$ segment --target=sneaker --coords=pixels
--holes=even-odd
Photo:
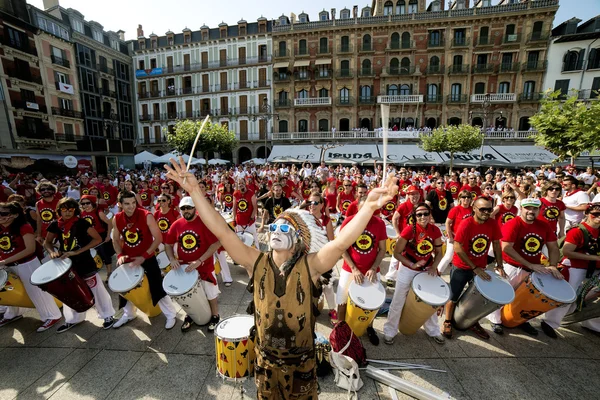
[[[394,341],[394,337],[385,336],[384,334],[384,343],[388,345],[393,345]]]
[[[396,281],[394,280],[387,280],[386,282],[386,286],[392,288],[394,288],[396,284]]]
[[[165,329],[168,330],[172,329],[175,325],[176,323],[176,318],[168,318],[165,324]]]
[[[443,335],[439,334],[435,336],[430,337],[438,344],[443,345],[445,342],[445,337]]]
[[[526,322],[520,325],[519,324],[519,328],[529,335],[536,336],[538,335],[538,332],[530,323]]]
[[[115,324],[116,320],[111,316],[112,317],[105,318],[103,324],[103,329],[110,329]]]
[[[24,317],[21,315],[17,315],[19,316],[16,316],[11,319],[2,318],[0,321],[0,327],[1,327],[15,321],[22,319]]]
[[[370,342],[375,346],[378,346],[380,341],[378,337],[376,332],[373,327],[369,326],[366,331],[367,334]]]
[[[186,332],[190,330],[193,324],[193,321],[191,317],[187,315],[186,316],[181,327],[181,331],[184,332]]]
[[[555,330],[548,324],[544,321],[541,322],[541,327],[543,331],[547,336],[551,338],[556,339],[558,338],[558,336]]]
[[[128,317],[124,316],[123,315],[120,319],[113,324],[113,328],[116,329],[117,329],[131,321],[137,318],[137,316]]]
[[[489,334],[485,331],[479,323],[477,323],[469,329],[482,339],[487,340],[490,338]]]
[[[492,326],[493,332],[499,335],[503,335],[504,331],[503,332],[503,327],[501,324],[497,324],[493,323],[491,324]]]
[[[73,327],[77,325],[78,324],[72,323],[66,323],[64,324],[58,328],[56,332],[60,334],[61,333],[63,333],[67,331]]]
[[[226,287],[230,287],[232,286],[232,282],[224,282],[224,286]]]
[[[207,328],[208,332],[213,332],[218,324],[220,320],[220,316],[218,315],[213,315],[210,320]]]
[[[60,317],[59,319],[49,319],[44,322],[37,330],[38,334],[47,330],[58,323],[60,321]]]

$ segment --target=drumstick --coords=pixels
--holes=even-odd
[[[200,128],[195,139],[190,155],[186,169],[186,173],[189,170],[193,157],[197,143],[206,123],[207,123],[211,115],[207,115]],[[183,181],[184,185],[186,181],[186,177],[185,176]]]
[[[388,104],[381,104],[381,109],[383,133],[383,177],[381,185],[382,188],[386,184],[387,174],[387,161],[388,141],[388,137],[389,109],[390,109]],[[380,208],[383,204],[379,204]],[[379,202],[381,203],[381,196]]]

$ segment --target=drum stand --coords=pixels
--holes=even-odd
[[[240,399],[244,400],[244,396],[247,391],[244,387],[243,384],[246,380],[247,379],[235,379],[233,380],[234,384],[234,392],[239,386]],[[217,369],[216,374],[217,378],[221,377],[222,378]]]

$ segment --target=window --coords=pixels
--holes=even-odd
[[[299,22],[302,23],[303,23],[307,22],[307,15],[305,14],[301,14],[299,17]]]
[[[61,109],[66,110],[72,110],[73,108],[72,100],[63,98],[59,98],[59,104]]]
[[[348,9],[342,9],[340,13],[340,18],[343,19],[349,19],[350,17],[350,10]]]
[[[515,30],[515,26],[514,24],[510,24],[506,26],[505,31],[505,42],[517,42],[518,40],[518,35],[516,35]]]
[[[21,96],[21,100],[27,102],[36,103],[35,94],[34,92],[29,90],[23,89],[20,90]]]
[[[308,79],[308,71],[306,67],[300,67],[297,72],[299,80],[300,79]]]
[[[584,55],[586,50],[582,49],[580,50],[569,50],[565,55],[563,59],[563,67],[562,71],[570,71],[581,70],[582,68]]]
[[[400,35],[396,32],[394,32],[391,36],[391,41],[390,48],[393,49],[398,49],[400,46]]]
[[[102,32],[98,31],[93,31],[93,37],[96,41],[103,42],[103,36]]]
[[[513,58],[513,54],[511,53],[503,53],[502,55],[502,59],[501,63],[503,68],[509,68],[512,66]]]
[[[441,36],[439,31],[431,31],[429,34],[429,41],[428,41],[430,46],[439,46],[441,43]]]
[[[397,96],[398,94],[398,86],[393,84],[391,85],[389,85],[387,89],[387,95],[390,96]]]
[[[498,88],[498,93],[510,93],[510,82],[500,82]]]
[[[341,75],[344,76],[348,76],[350,72],[350,63],[348,60],[344,60],[340,62],[341,71]]]
[[[319,53],[328,53],[328,39],[326,38],[320,38],[319,43]]]
[[[321,12],[319,16],[320,21],[327,21],[328,19],[328,17],[327,12]]]
[[[365,18],[369,17],[371,16],[371,12],[370,8],[367,7],[362,10],[362,17]]]
[[[466,44],[466,33],[465,29],[455,29],[454,32],[454,38],[453,36],[454,41],[454,45],[456,45],[461,46]]]
[[[306,55],[308,54],[307,47],[307,42],[305,39],[301,39],[299,42],[298,47],[299,51],[299,55]]]
[[[561,94],[561,97],[566,97],[568,93],[570,80],[569,79],[565,79],[563,80],[556,80],[555,83],[554,91],[560,90]]]
[[[427,88],[427,100],[428,102],[437,101],[438,99],[438,86],[435,84],[429,84]]]
[[[287,102],[288,98],[288,92],[286,91],[282,91],[278,93],[278,99],[282,104]]]
[[[596,69],[600,68],[600,48],[593,48],[595,49],[591,49],[589,56],[588,67],[586,68],[591,69]]]
[[[308,91],[304,89],[298,92],[297,98],[300,99],[304,99],[308,98]]]
[[[73,19],[73,29],[80,33],[84,33],[84,27],[83,23],[79,20],[75,19]]]
[[[393,3],[391,1],[387,1],[384,5],[384,7],[383,12],[385,16],[392,14],[393,7]]]
[[[320,132],[324,132],[329,131],[329,120],[327,119],[320,119],[318,122]]]
[[[9,43],[7,43],[9,46],[22,49],[28,47],[28,39],[25,33],[19,31],[5,25],[5,29],[8,33],[8,37]]]
[[[590,98],[593,99],[600,97],[598,92],[600,89],[600,77],[595,77],[593,80],[591,89]]]
[[[68,124],[64,123],[63,125],[64,133],[67,137],[73,137],[74,135],[74,128],[73,124]]]
[[[120,49],[120,46],[118,41],[116,40],[112,40],[110,41],[111,45],[111,49],[112,48],[117,51],[121,50]],[[170,44],[172,44],[171,42]]]
[[[365,59],[362,63],[362,73],[366,75],[372,74],[371,73],[371,62],[369,59]]]
[[[361,86],[360,91],[361,89],[361,98],[366,99],[370,98],[371,96],[371,86]]]
[[[396,14],[405,14],[406,12],[406,5],[405,0],[399,0],[396,4]]]
[[[64,84],[70,84],[69,81],[69,76],[60,72],[56,72],[56,71],[54,72],[55,76],[55,82],[60,82]]]
[[[349,89],[344,87],[345,88],[340,89],[339,94],[339,98],[341,103],[349,103],[350,101],[349,95],[350,93]]]
[[[440,1],[438,0],[434,0],[431,4],[432,10],[433,12],[440,11],[441,7],[440,5]]]
[[[456,10],[465,9],[465,0],[457,0],[456,3]]]
[[[367,34],[363,36],[362,41],[362,50],[370,51],[371,49],[371,36],[368,34]]]
[[[287,54],[287,45],[285,41],[280,41],[278,44],[278,57],[285,57]]]
[[[409,0],[408,9],[408,13],[417,13],[418,11],[418,0]]]
[[[284,120],[280,120],[278,126],[279,124],[279,133],[287,133],[288,131],[288,121]]]
[[[456,102],[460,101],[461,100],[462,90],[462,85],[458,83],[456,83],[451,85],[451,101]]]
[[[533,25],[531,37],[532,40],[540,40],[542,35],[543,23],[543,21],[536,21]]]
[[[410,65],[411,63],[409,58],[407,57],[403,57],[400,64],[401,68],[401,72],[410,73]]]
[[[523,90],[523,97],[528,100],[532,99],[535,92],[535,81],[527,81],[524,83]]]
[[[407,95],[411,95],[412,89],[411,91],[411,86],[406,84],[402,84],[401,86],[400,84],[400,89],[399,94],[402,95],[406,96]]]
[[[404,49],[410,48],[411,46],[411,37],[409,32],[403,32],[402,37],[401,47]]]
[[[479,44],[481,45],[485,45],[489,43],[489,27],[481,27],[479,31]]]
[[[488,58],[488,54],[478,54],[476,59],[477,63],[477,66],[482,66],[480,67],[486,66]]]
[[[343,36],[340,41],[341,45],[339,46],[341,47],[340,50],[342,52],[348,52],[350,51],[349,38],[348,36]]]
[[[474,90],[474,94],[485,94],[485,83],[481,82],[479,82],[475,84]]]
[[[438,56],[432,56],[429,61],[429,70],[432,72],[439,72],[440,70],[440,60]]]
[[[303,119],[298,121],[298,131],[301,132],[308,132],[308,121]]]
[[[392,74],[398,74],[399,70],[399,60],[396,58],[392,58],[390,61],[390,65],[389,69],[390,69],[389,73]]]
[[[329,71],[329,66],[327,65],[318,65],[317,68],[318,77],[324,77],[322,78],[328,77],[330,76]]]
[[[457,68],[461,68],[463,63],[463,56],[461,55],[455,55],[453,58],[453,66]]]
[[[323,88],[319,90],[318,95],[319,98],[325,98],[329,97],[329,91],[327,89]]]

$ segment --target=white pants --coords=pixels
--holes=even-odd
[[[394,338],[398,332],[400,318],[402,314],[402,311],[414,277],[423,272],[411,270],[411,269],[401,265],[397,272],[395,289],[392,301],[389,308],[388,317],[383,328],[384,336]],[[434,337],[440,334],[440,330],[437,313],[434,313],[423,325],[424,328],[428,336]]]
[[[31,284],[30,281],[31,276],[36,269],[41,265],[39,259],[35,258],[32,261],[26,262],[15,267],[11,267],[12,271],[18,275],[21,280],[28,295],[39,314],[42,321],[45,321],[51,319],[60,319],[62,315],[52,295],[44,291],[37,286]],[[4,317],[6,319],[11,319],[24,313],[25,309],[26,308],[9,306],[6,310]]]
[[[392,281],[396,280],[396,276],[398,271],[399,266],[399,262],[393,255],[389,264],[389,268],[388,271],[385,276],[386,281]]]
[[[212,300],[217,298],[220,293],[221,293],[219,289],[218,284],[214,284],[211,282],[206,281],[199,278],[203,289],[208,300]],[[212,275],[216,282],[217,279],[216,274],[213,271]]]
[[[546,312],[543,320],[550,326],[555,329],[559,328],[562,320],[564,316],[574,311],[576,307],[576,302],[571,304],[562,306]],[[575,291],[576,291],[585,279],[586,269],[569,268],[569,278],[568,282]],[[595,318],[590,321],[597,320],[600,324],[600,318]],[[595,271],[594,275],[598,275],[600,271]]]
[[[259,249],[259,241],[256,228],[256,224],[252,222],[252,224],[246,226],[236,225],[236,232],[247,232],[253,234],[254,239],[253,246],[258,249]]]
[[[221,272],[220,272],[222,279],[223,282],[231,282],[233,281],[227,261],[225,253],[225,251],[215,252],[215,256],[218,260],[221,268]]]
[[[448,240],[446,243],[446,249],[445,253],[440,262],[438,265],[438,273],[443,274],[452,260],[454,253],[454,242],[450,243]]]
[[[95,300],[95,306],[99,318],[103,320],[110,317],[114,316],[115,313],[110,296],[102,281],[101,276],[97,273],[92,277],[85,280],[92,292]],[[84,321],[86,316],[86,312],[77,312],[66,305],[63,305],[63,311],[65,322],[75,324]]]
[[[347,271],[343,269],[340,269],[340,278],[339,276],[338,286],[336,294],[336,302],[338,306],[347,304],[349,286],[353,280],[353,276],[352,273]],[[376,282],[380,282],[380,275],[378,272]],[[329,301],[328,299],[328,304],[330,304]]]
[[[531,273],[519,267],[514,266],[505,262],[503,265],[510,284],[515,289],[524,281],[525,281],[530,274]],[[487,316],[487,318],[491,323],[498,324],[502,324],[501,315],[501,309],[498,309]]]
[[[158,305],[164,315],[167,319],[171,319],[176,317],[177,312],[174,303],[168,295],[159,300]],[[123,309],[124,311],[122,318],[131,318],[135,317],[137,312],[137,307],[130,301],[128,301]]]

